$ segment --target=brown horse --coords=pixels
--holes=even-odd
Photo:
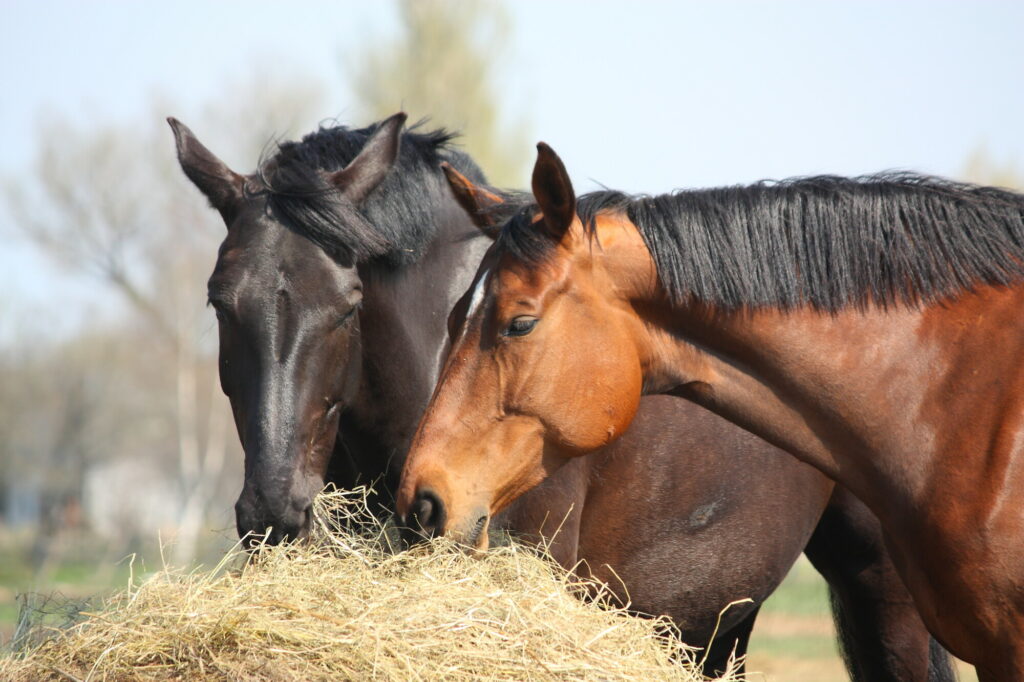
[[[929,628],[951,651],[975,665],[982,680],[1024,679],[1024,374],[1017,366],[1024,353],[1024,196],[909,174],[850,179],[828,177],[638,198],[606,191],[576,199],[562,162],[541,143],[532,181],[535,200],[508,219],[478,270],[468,302],[454,321],[459,333],[407,458],[397,502],[398,513],[476,545],[486,541],[478,531],[491,515],[570,460],[613,442],[631,424],[642,394],[671,393],[688,398],[773,442],[846,486],[878,515],[894,560]],[[508,214],[462,181],[452,185],[479,219]]]
[[[480,184],[484,177],[469,158],[448,146],[445,133],[401,132],[405,116],[399,115],[365,129],[325,127],[296,142],[285,142],[250,175],[236,174],[201,144],[186,127],[172,119],[182,168],[225,219],[227,230],[209,286],[209,298],[218,318],[221,384],[230,399],[245,454],[245,481],[236,506],[239,535],[268,533],[268,543],[306,534],[313,495],[328,481],[344,487],[379,478],[385,503],[396,486],[404,455],[439,373],[448,335],[446,316],[470,282],[490,239],[477,230],[449,190],[441,166],[447,161]],[[728,611],[707,656],[707,670],[722,669],[734,645],[742,655],[760,604],[774,590],[802,549],[828,580],[852,677],[864,680],[952,679],[944,651],[931,642],[881,545],[877,522],[857,501],[810,468],[702,408],[675,397],[653,396],[643,399],[633,426],[624,437],[591,457],[577,459],[509,506],[493,525],[525,536],[546,535],[554,556],[568,568],[582,560],[615,590],[624,582],[634,610],[671,616],[688,642],[704,645],[711,637],[719,610],[738,597],[754,599]],[[646,466],[631,465],[641,452]]]

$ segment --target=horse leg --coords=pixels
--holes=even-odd
[[[956,679],[947,653],[928,633],[884,546],[880,526],[873,514],[857,498],[838,485],[805,551],[811,562],[829,583],[832,606],[845,663],[852,680],[881,680],[937,682]]]
[[[709,677],[719,677],[727,670],[730,658],[735,654],[735,658],[740,659],[740,663],[735,669],[741,676],[745,671],[745,663],[743,659],[746,655],[750,637],[760,606],[756,606],[745,617],[726,633],[719,633],[708,646],[707,654],[702,669],[702,674]]]

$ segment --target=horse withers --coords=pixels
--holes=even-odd
[[[439,373],[447,342],[446,317],[470,282],[490,239],[476,229],[446,185],[443,163],[478,188],[484,179],[468,157],[448,147],[445,133],[401,132],[403,117],[397,116],[365,129],[324,128],[295,143],[285,143],[250,176],[233,173],[179,123],[173,121],[182,167],[225,218],[228,230],[209,284],[209,297],[218,317],[221,380],[232,406],[246,458],[246,478],[236,507],[239,535],[269,533],[269,543],[305,535],[312,496],[327,480],[344,487],[381,478],[382,503],[395,489],[404,454]],[[545,536],[555,557],[566,567],[584,560],[594,574],[617,588],[624,582],[635,611],[670,615],[689,642],[703,644],[711,637],[719,610],[735,598],[752,597],[754,602],[729,609],[708,655],[707,670],[722,669],[735,643],[742,654],[761,601],[773,591],[802,548],[827,577],[837,597],[838,615],[852,671],[857,679],[924,679],[934,653],[933,680],[946,678],[943,652],[934,649],[881,547],[874,521],[853,499],[832,492],[832,484],[818,473],[701,408],[676,398],[655,395],[642,401],[635,424],[623,438],[590,458],[577,459],[510,505],[492,524],[527,537]],[[647,464],[640,470],[630,465],[640,455]]]
[[[977,666],[981,680],[1024,680],[1024,439],[1024,376],[1017,361],[1024,353],[1024,197],[1012,192],[905,174],[852,179],[826,177],[635,198],[609,190],[576,198],[564,166],[552,150],[541,143],[533,177],[534,204],[525,205],[506,221],[473,282],[474,299],[408,455],[397,502],[399,514],[416,514],[423,494],[433,497],[432,516],[423,521],[473,544],[485,541],[475,532],[480,520],[571,459],[611,443],[631,425],[643,394],[668,393],[688,397],[789,451],[849,488],[877,514],[896,565],[930,629],[952,652]],[[463,204],[479,199],[462,190]]]

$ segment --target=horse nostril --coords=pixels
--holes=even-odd
[[[411,525],[415,528],[431,536],[435,535],[443,530],[446,515],[443,502],[434,492],[426,489],[418,492],[410,509]]]
[[[422,526],[429,525],[433,515],[434,505],[433,500],[428,497],[418,497],[415,503],[412,513],[415,520]]]
[[[479,518],[475,524],[468,538],[468,542],[471,544],[477,544],[481,534],[485,530],[489,517],[485,515]]]

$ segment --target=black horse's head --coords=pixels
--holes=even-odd
[[[359,309],[363,290],[355,265],[362,259],[384,253],[388,241],[370,226],[359,206],[388,173],[396,159],[405,114],[398,114],[356,135],[361,151],[349,150],[348,164],[331,171],[304,158],[309,146],[286,144],[253,175],[236,174],[200,143],[187,127],[171,118],[182,169],[223,217],[228,229],[208,284],[209,303],[216,311],[219,329],[219,369],[222,388],[229,398],[245,455],[245,484],[235,506],[238,535],[261,538],[269,527],[268,542],[300,538],[309,531],[312,500],[322,487],[337,437],[339,415],[353,400],[359,383],[360,359]]]

